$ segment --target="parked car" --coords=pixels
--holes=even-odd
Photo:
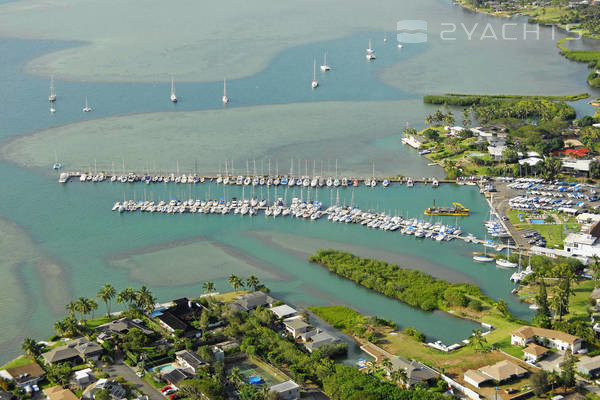
[[[179,398],[179,394],[177,393],[175,393],[168,396],[169,400],[175,400]]]
[[[169,385],[167,386],[166,386],[160,389],[160,391],[164,393],[165,392],[174,388],[170,385]]]
[[[170,388],[172,389],[169,389],[164,392],[163,391],[163,395],[168,396],[177,392],[179,390],[175,388]]]

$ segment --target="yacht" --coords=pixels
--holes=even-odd
[[[223,104],[227,104],[229,103],[229,99],[226,94],[226,80],[224,77],[224,84],[222,100]]]
[[[323,65],[320,66],[321,71],[330,71],[331,68],[330,67],[327,63],[327,53],[325,53],[324,56],[324,61]]]
[[[85,105],[83,109],[81,110],[84,112],[91,112],[93,108],[89,107],[87,96],[85,98]]]
[[[311,85],[313,89],[317,88],[319,84],[316,78],[316,59],[314,59],[313,77],[313,79]]]
[[[482,263],[490,262],[494,261],[494,258],[487,256],[487,247],[484,246],[484,255],[482,255],[474,256],[473,259],[474,261]],[[487,241],[487,235],[484,240],[485,241]]]
[[[50,86],[50,92],[49,99],[48,97],[49,102],[54,102],[56,99],[56,95],[54,86],[54,82],[53,77],[51,77]],[[52,109],[51,107],[51,112],[53,112]]]
[[[170,98],[171,102],[176,103],[177,103],[178,99],[175,93],[174,84],[174,80],[172,77],[171,88],[171,93]]]
[[[498,267],[507,268],[516,268],[518,264],[509,261],[510,255],[510,247],[507,247],[507,258],[505,259],[500,259],[496,260],[496,264]]]

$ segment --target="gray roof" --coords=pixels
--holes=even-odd
[[[297,312],[298,311],[286,304],[284,304],[279,306],[273,307],[269,310],[272,312],[279,318],[283,318],[296,314]]]
[[[290,380],[274,385],[270,387],[270,391],[273,391],[279,393],[285,392],[291,390],[293,390],[300,387],[294,381]]]
[[[99,326],[96,329],[97,332],[104,332],[125,333],[134,328],[141,330],[145,335],[152,335],[153,331],[140,324],[135,322],[128,318],[122,318]]]
[[[70,341],[64,346],[58,347],[49,351],[41,356],[49,363],[59,362],[73,359],[77,357],[84,359],[87,357],[101,353],[104,349],[95,342],[91,342],[85,337],[81,337]]]
[[[196,370],[208,364],[202,360],[199,355],[195,353],[188,350],[182,350],[175,353],[175,355],[183,360],[188,364],[195,370]]]
[[[390,360],[392,364],[392,371],[400,370],[404,370],[406,372],[409,386],[419,382],[428,381],[438,376],[437,372],[421,363],[417,361],[413,360],[410,361],[402,357],[398,356],[393,356]]]
[[[284,321],[285,326],[291,329],[296,330],[310,326],[311,325],[307,324],[304,320],[297,318],[290,320]]]
[[[597,356],[593,357],[588,357],[584,359],[580,359],[582,360],[578,363],[578,369],[582,369],[589,372],[594,371],[600,369],[600,356]]]
[[[168,372],[162,375],[164,379],[165,379],[172,384],[176,384],[183,380],[189,379],[190,377],[186,372],[180,369],[175,369],[173,370]]]
[[[269,296],[265,293],[261,291],[252,292],[244,295],[239,296],[235,302],[246,310],[251,310],[260,306],[264,306],[273,303],[274,299]]]
[[[305,347],[311,351],[319,348],[326,345],[340,343],[341,339],[338,338],[326,331],[320,331],[309,339],[313,341],[305,343]]]

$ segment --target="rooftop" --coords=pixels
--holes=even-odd
[[[47,396],[48,400],[78,400],[78,398],[71,390],[62,388],[61,386],[54,386],[43,390],[43,393]]]
[[[27,382],[33,379],[39,378],[45,375],[45,371],[36,363],[34,362],[32,363],[13,368],[9,368],[6,370],[10,375],[15,382],[19,384]]]
[[[308,324],[303,320],[299,318],[294,318],[296,319],[292,319],[284,321],[285,326],[289,328],[290,329],[297,330],[303,328],[309,327],[310,325]]]
[[[590,371],[600,369],[600,356],[596,356],[594,357],[582,357],[578,363],[578,367],[584,368],[585,370]]]
[[[535,327],[529,326],[524,326],[512,332],[512,335],[526,339],[526,340],[534,336],[543,337],[553,339],[557,339],[570,344],[574,344],[579,338],[575,336],[562,332],[554,330]]]
[[[525,375],[529,371],[507,360],[503,360],[493,365],[486,366],[479,369],[479,371],[495,380],[499,381],[503,381],[511,378],[515,376]]]
[[[294,381],[290,380],[274,385],[270,387],[270,390],[279,393],[285,392],[291,390],[293,390],[300,387]]]
[[[464,373],[464,377],[469,379],[474,382],[478,385],[484,382],[491,380],[491,378],[477,370],[474,370],[470,369],[472,370],[468,370]]]
[[[527,347],[523,350],[526,353],[536,356],[540,356],[550,351],[546,348],[542,346],[538,345],[534,343],[529,343]]]
[[[281,305],[276,307],[272,307],[270,310],[279,318],[283,318],[296,314],[297,312],[298,311],[286,304]]]

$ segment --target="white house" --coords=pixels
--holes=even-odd
[[[534,343],[529,343],[527,347],[523,351],[523,359],[526,361],[531,361],[535,362],[544,357],[549,351],[548,349],[544,347]]]
[[[278,319],[284,319],[292,317],[298,315],[297,310],[296,310],[288,305],[286,304],[282,304],[284,305],[277,306],[270,308],[270,311],[276,315]]]
[[[570,349],[574,353],[581,351],[582,339],[564,332],[536,327],[528,326],[523,326],[511,333],[511,344],[523,347],[530,343],[536,343],[555,348],[559,350],[565,350]]]
[[[270,389],[271,392],[275,392],[278,396],[278,398],[285,400],[295,400],[300,399],[300,387],[294,382],[290,380],[271,386]]]

